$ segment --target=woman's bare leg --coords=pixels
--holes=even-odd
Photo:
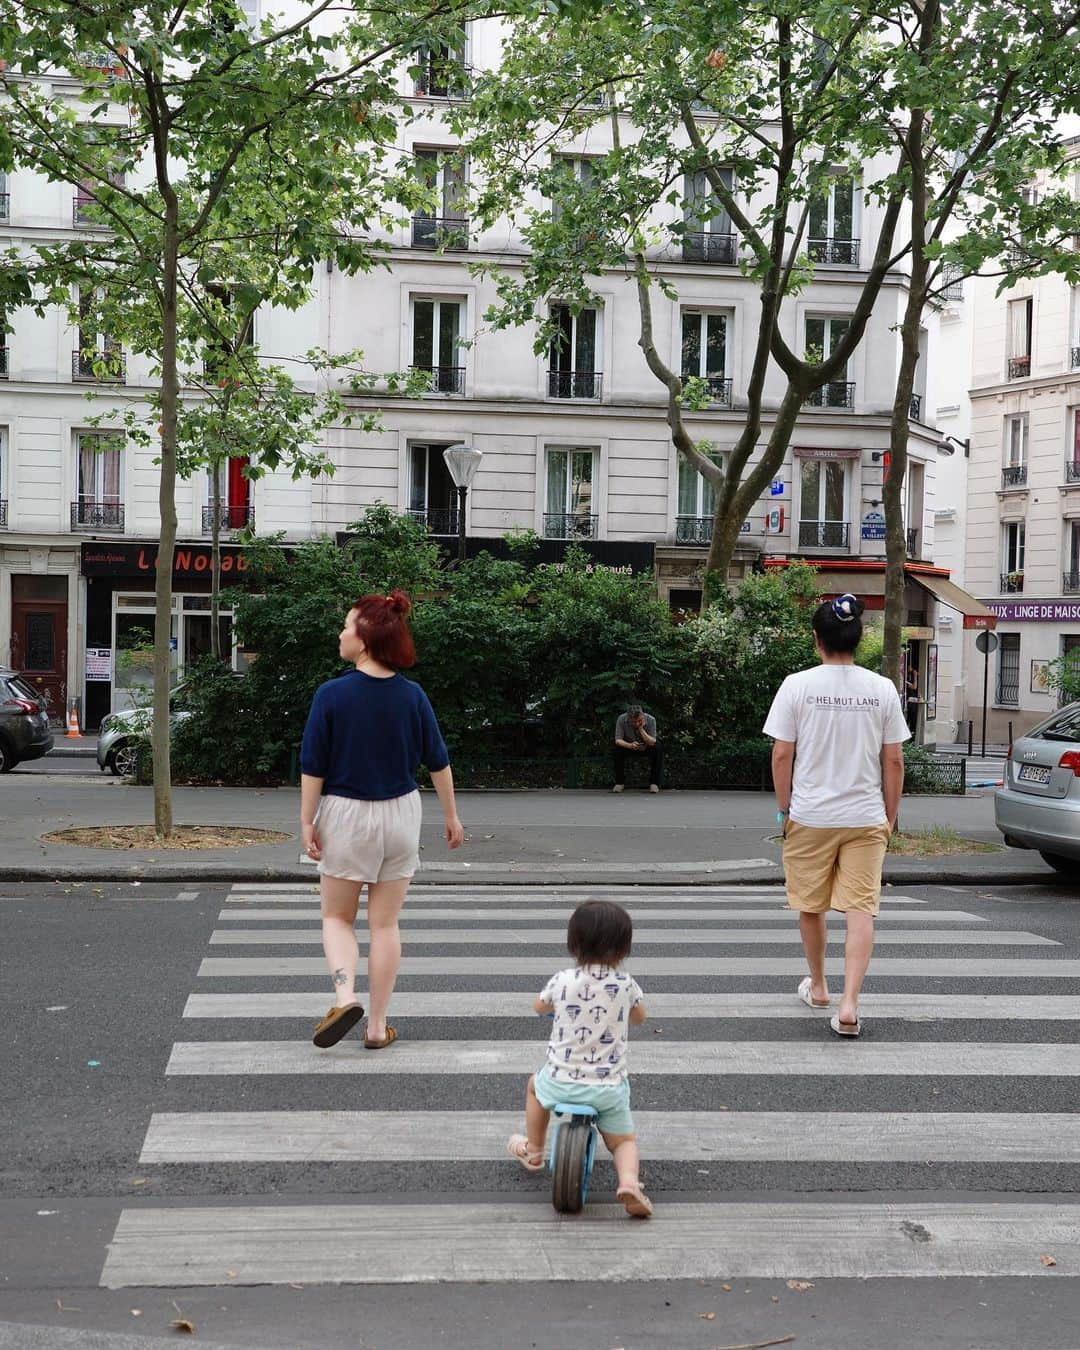
[[[382,1040],[386,1034],[386,1015],[400,965],[401,947],[398,919],[412,878],[402,879],[368,884],[368,902],[369,951],[368,960],[368,1017],[366,1035],[371,1040]]]
[[[355,985],[359,956],[355,927],[360,892],[364,883],[323,875],[320,879],[323,947],[331,977],[337,1006],[344,1006],[356,1002]]]

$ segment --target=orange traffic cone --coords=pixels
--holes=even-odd
[[[72,702],[69,709],[68,724],[66,734],[66,738],[77,739],[82,739],[75,702]]]

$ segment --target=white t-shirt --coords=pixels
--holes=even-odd
[[[627,1046],[630,1009],[643,1001],[643,994],[637,983],[626,971],[600,965],[559,970],[547,983],[539,997],[554,1008],[553,1025],[547,1053],[546,1070],[554,1082],[582,1084],[620,1084],[627,1078]]]
[[[796,744],[789,818],[807,826],[830,828],[880,824],[886,820],[880,761],[881,746],[906,741],[910,734],[895,686],[888,679],[856,665],[826,664],[786,677],[776,695],[763,729],[767,736]]]

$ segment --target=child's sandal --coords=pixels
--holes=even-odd
[[[616,1197],[623,1205],[628,1215],[632,1217],[646,1219],[652,1217],[654,1208],[638,1182],[632,1185],[619,1187],[616,1193]]]
[[[541,1171],[544,1166],[544,1155],[543,1150],[535,1151],[530,1148],[527,1136],[520,1134],[513,1134],[507,1142],[507,1152],[529,1172],[534,1173]]]

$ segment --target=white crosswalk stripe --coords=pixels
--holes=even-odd
[[[356,1032],[328,1052],[310,1045],[310,1025],[332,1001],[322,953],[301,954],[321,942],[317,887],[253,882],[233,885],[209,945],[234,954],[205,956],[183,1012],[190,1035],[174,1044],[165,1069],[175,1109],[151,1116],[138,1165],[232,1168],[241,1195],[246,1167],[300,1168],[339,1164],[384,1168],[392,1204],[373,1194],[362,1203],[284,1203],[132,1207],[122,1211],[101,1277],[102,1286],[553,1280],[790,1277],[900,1277],[1048,1275],[1039,1253],[1054,1252],[1056,1276],[1080,1274],[1080,1206],[1013,1201],[931,1202],[771,1201],[769,1176],[810,1164],[837,1172],[878,1165],[912,1169],[910,1190],[927,1189],[926,1167],[983,1169],[967,1190],[989,1191],[995,1169],[1080,1164],[1080,1135],[1064,1089],[1080,1075],[1080,1055],[1067,1024],[1080,1025],[1080,994],[1043,992],[1080,978],[1080,961],[1059,955],[1060,943],[915,896],[885,893],[869,990],[860,1003],[871,1034],[856,1044],[830,1035],[827,1011],[807,1009],[793,990],[805,970],[795,921],[780,887],[416,886],[403,920],[404,959],[391,1013],[403,1036],[389,1053],[366,1053]],[[524,1078],[544,1061],[545,1026],[521,1038],[536,990],[566,958],[564,921],[574,904],[599,893],[625,901],[638,925],[630,967],[644,982],[651,1023],[635,1035],[631,1067],[644,1103],[634,1111],[646,1169],[681,1169],[677,1189],[660,1194],[651,1224],[631,1225],[600,1189],[578,1219],[556,1215],[545,1201],[546,1182],[523,1175],[503,1153],[505,1137],[520,1126]],[[410,1188],[408,1168],[497,1168],[521,1189],[496,1201]],[[726,1202],[723,1177],[740,1164],[755,1168],[755,1200]],[[429,1088],[397,1107],[400,1081],[415,1075]],[[708,944],[756,947],[752,955],[702,954]],[[769,1094],[802,1082],[803,1092],[769,1110]],[[996,993],[970,992],[971,981],[1008,980]],[[954,1083],[967,1095],[938,1105],[937,1092]],[[826,963],[831,977],[843,974],[839,947]],[[939,1037],[918,1026],[927,1022],[955,1028]],[[683,1203],[678,1190],[716,1197]],[[470,1083],[485,1105],[469,1109]]]

